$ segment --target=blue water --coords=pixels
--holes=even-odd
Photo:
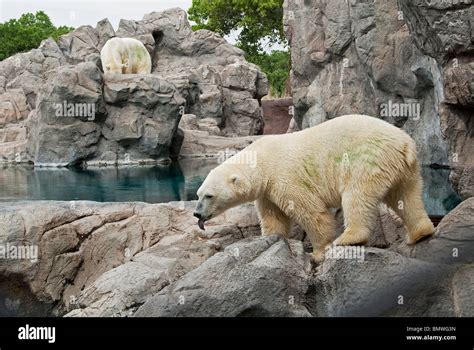
[[[216,162],[207,160],[191,160],[186,162],[176,163],[167,166],[105,167],[101,168],[81,169],[50,168],[36,169],[32,167],[12,167],[0,168],[0,201],[12,200],[89,200],[101,202],[116,202],[139,201],[151,203],[161,203],[175,201],[197,199],[196,192],[210,170],[216,166]]]
[[[215,160],[188,160],[166,166],[116,168],[111,167],[82,170],[68,169],[35,169],[31,167],[21,167],[17,166],[0,168],[0,201],[23,200],[89,200],[102,202],[135,201],[154,203],[196,199],[196,192],[207,175],[217,164]],[[449,170],[424,167],[422,173],[424,180],[424,201],[429,215],[444,215],[459,203],[459,199],[452,189],[449,183]]]

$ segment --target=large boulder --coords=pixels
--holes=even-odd
[[[0,62],[0,134],[4,136],[0,138],[0,162],[9,162],[22,163],[30,161],[31,157],[27,153],[27,117],[34,112],[36,107],[36,101],[39,89],[46,81],[51,70],[55,70],[67,62],[55,41],[50,38],[42,42],[39,48],[26,53],[21,53],[8,58]]]
[[[41,88],[38,94],[38,105],[28,122],[29,135],[28,140],[29,153],[36,165],[56,165],[63,166],[72,165],[95,155],[101,134],[100,122],[102,122],[106,114],[105,105],[102,94],[102,76],[98,67],[92,63],[82,63],[76,66],[64,66],[59,69],[56,74],[52,74],[47,81]]]
[[[228,246],[224,251],[213,256],[191,273],[186,275],[151,298],[139,308],[135,315],[139,317],[167,317],[186,316],[197,317],[278,316],[310,316],[303,302],[306,289],[307,274],[310,268],[309,260],[304,253],[302,244],[298,242],[289,242],[275,235],[246,240]]]

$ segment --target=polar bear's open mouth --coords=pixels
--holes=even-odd
[[[206,220],[201,218],[198,221],[198,225],[201,230],[205,230],[205,228],[204,224]]]

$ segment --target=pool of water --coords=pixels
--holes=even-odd
[[[89,200],[103,202],[132,201],[139,201],[153,203],[197,199],[196,192],[207,175],[217,164],[215,160],[200,160],[183,161],[166,166],[138,167],[117,168],[111,167],[81,170],[71,169],[35,169],[31,167],[21,167],[17,166],[0,168],[0,201],[23,200]],[[424,167],[422,173],[424,180],[424,201],[429,215],[444,215],[459,203],[459,199],[452,189],[449,183],[449,170]]]
[[[12,167],[0,168],[0,201],[21,200],[88,200],[102,202],[118,202],[139,201],[151,203],[161,203],[175,201],[197,199],[196,192],[207,175],[217,164],[215,160],[190,160],[165,166],[107,167],[87,169],[44,168],[22,167],[16,166]]]

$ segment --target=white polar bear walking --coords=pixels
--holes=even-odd
[[[143,43],[138,40],[131,38],[119,38],[115,37],[107,41],[101,51],[101,60],[104,73],[133,74],[151,74],[151,58]]]
[[[408,230],[408,243],[413,244],[423,237],[434,233],[434,227],[425,210],[422,198],[422,182],[414,141],[402,130],[380,119],[361,115],[348,115],[336,118],[314,127],[290,134],[266,136],[258,140],[211,171],[197,192],[199,198],[194,214],[199,220],[198,224],[202,230],[206,221],[237,205],[250,201],[255,201],[261,224],[262,235],[274,234],[289,235],[291,219],[298,223],[307,233],[313,246],[313,258],[317,261],[324,260],[324,248],[334,240],[335,223],[331,208],[343,208],[345,231],[333,242],[337,245],[353,245],[366,243],[375,224],[379,203],[384,202],[402,218]]]

